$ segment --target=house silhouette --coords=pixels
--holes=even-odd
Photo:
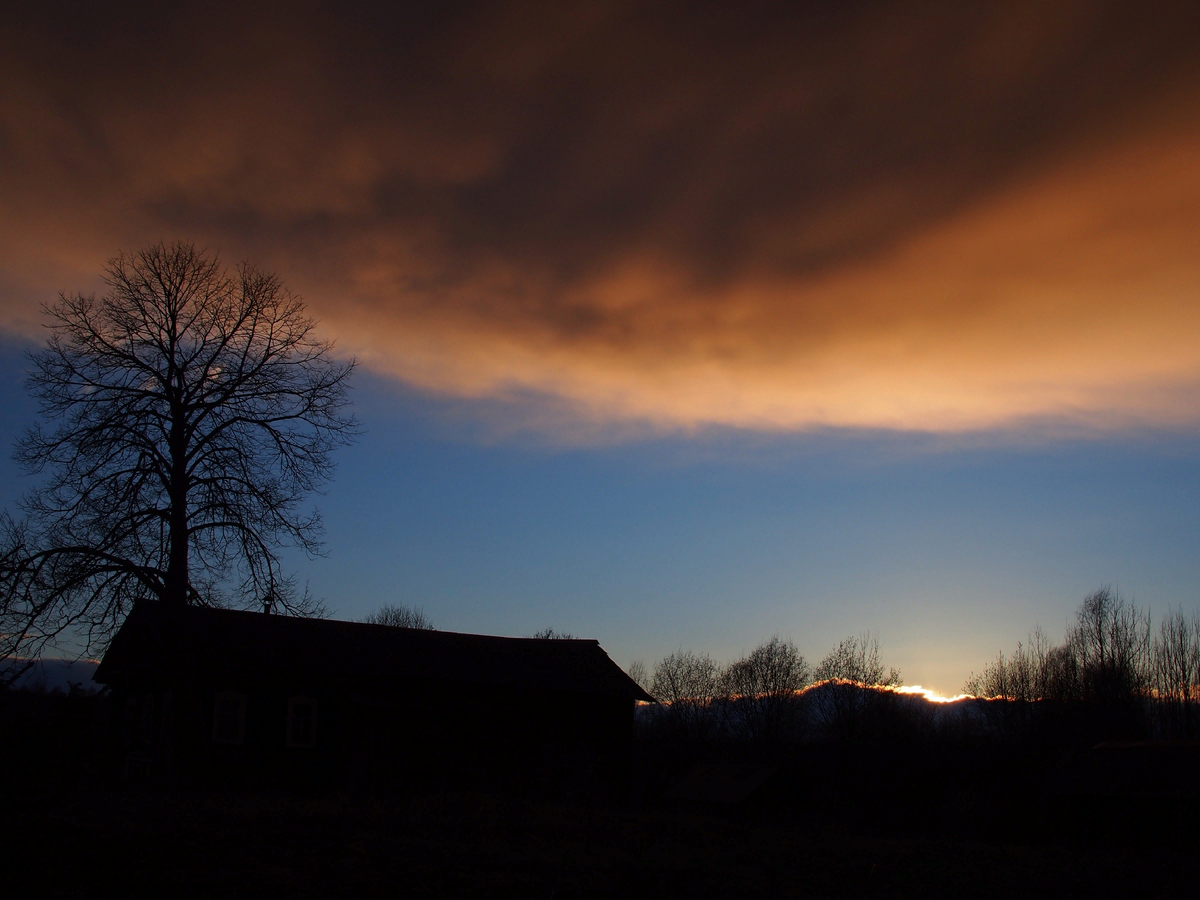
[[[595,640],[508,638],[190,606],[177,608],[145,601],[134,608],[113,639],[94,677],[113,691],[114,737],[127,775],[137,777],[271,784],[319,784],[367,790],[442,782],[495,784],[608,785],[627,780],[635,701],[653,700],[614,663]]]

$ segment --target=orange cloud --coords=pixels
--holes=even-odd
[[[141,21],[88,22],[63,37],[39,19],[3,28],[0,99],[0,328],[30,333],[41,302],[61,288],[91,290],[104,257],[151,240],[184,237],[276,270],[305,297],[327,331],[371,368],[438,395],[499,400],[535,428],[583,433],[637,427],[690,430],[711,425],[774,431],[853,426],[953,432],[1029,426],[1096,429],[1199,425],[1200,289],[1200,77],[1191,41],[1195,11],[1146,11],[1132,4],[949,4],[933,13],[768,7],[751,13],[608,3],[580,13],[540,4],[469,7],[465,14],[250,18],[230,36],[220,17],[168,19],[156,44]]]

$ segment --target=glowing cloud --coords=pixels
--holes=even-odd
[[[278,271],[334,337],[371,368],[438,395],[501,403],[505,421],[585,439],[629,428],[694,429],[717,425],[768,431],[868,427],[950,432],[1020,428],[1101,430],[1200,423],[1200,73],[1192,39],[1200,12],[1113,4],[947,4],[935,14],[780,6],[752,13],[611,2],[581,13],[546,4],[469,7],[464,14],[391,12],[278,17],[264,11],[227,28],[222,13],[85,17],[65,32],[49,13],[0,23],[0,328],[33,334],[40,303],[60,290],[92,290],[104,258],[151,240],[185,237]]]

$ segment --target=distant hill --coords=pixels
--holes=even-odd
[[[83,659],[40,658],[16,683],[16,689],[43,691],[68,691],[71,683],[79,685],[84,691],[91,692],[98,690],[100,686],[92,680],[99,661]],[[0,671],[23,663],[26,661],[7,658],[0,660]]]

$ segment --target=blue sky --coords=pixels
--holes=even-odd
[[[344,454],[337,480],[321,503],[330,538],[328,559],[302,567],[314,589],[345,615],[357,616],[383,601],[422,606],[441,628],[525,635],[546,626],[600,639],[615,660],[652,662],[682,645],[732,660],[775,632],[789,637],[814,661],[846,635],[869,630],[882,639],[888,663],[901,667],[908,681],[948,692],[1039,623],[1056,636],[1085,594],[1107,583],[1154,610],[1197,605],[1200,465],[1191,435],[965,448],[906,435],[844,433],[770,439],[729,433],[641,441],[618,447],[588,448],[482,443],[433,403],[368,378],[360,380],[358,406],[369,432]]]
[[[1200,57],[1194,52],[1200,9],[1186,4],[987,2],[928,9],[905,4],[484,3],[272,9],[214,1],[199,16],[186,7],[0,11],[0,436],[6,446],[35,413],[19,388],[22,349],[41,342],[40,307],[61,292],[96,292],[106,259],[174,239],[275,273],[302,298],[340,354],[358,359],[353,402],[366,429],[321,498],[329,555],[292,567],[340,616],[359,617],[386,601],[421,606],[440,628],[521,635],[548,627],[597,638],[621,665],[688,647],[728,661],[778,632],[816,661],[841,638],[870,629],[907,681],[948,692],[1039,623],[1056,637],[1083,596],[1107,583],[1151,610],[1196,609],[1200,394]],[[0,500],[11,510],[24,483],[7,460],[0,469]]]
[[[982,446],[904,435],[843,433],[769,438],[725,432],[585,448],[486,437],[450,403],[419,395],[364,372],[353,390],[357,413],[367,427],[357,444],[340,452],[336,479],[316,502],[325,517],[327,557],[292,560],[295,573],[340,617],[358,618],[386,602],[421,606],[440,629],[524,636],[547,626],[598,639],[620,665],[639,658],[649,664],[682,646],[731,660],[775,633],[791,638],[813,663],[842,637],[868,629],[882,640],[886,662],[902,668],[906,681],[953,693],[966,678],[1040,622],[1056,638],[1083,595],[1106,583],[1160,614],[1175,605],[1199,607],[1200,461],[1190,434],[1044,444],[993,439]],[[17,385],[23,364],[19,343],[3,344],[3,439],[9,442],[36,413]],[[10,509],[25,480],[6,460],[3,500]]]

